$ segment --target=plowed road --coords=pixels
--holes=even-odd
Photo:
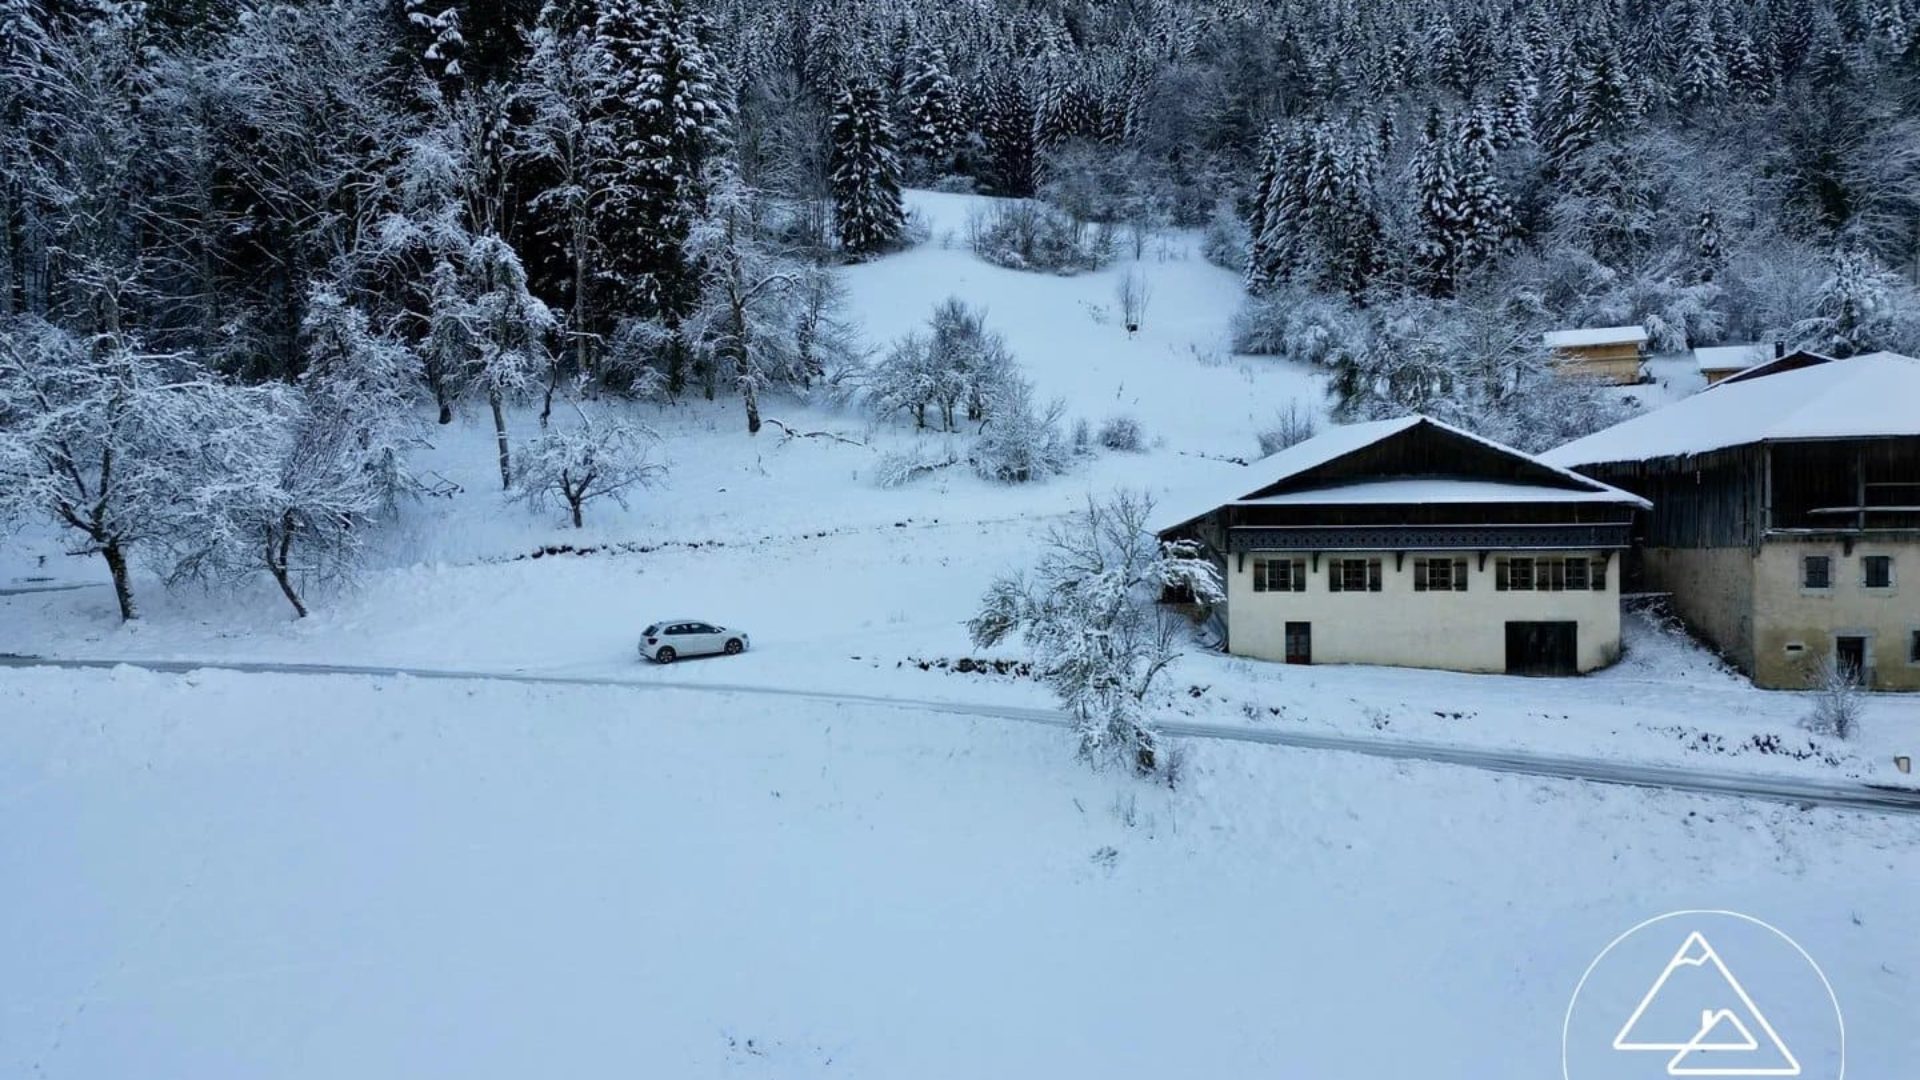
[[[1698,768],[1640,764],[1510,750],[1494,750],[1397,740],[1182,722],[1161,724],[1163,734],[1187,738],[1227,740],[1309,750],[1351,753],[1390,759],[1431,762],[1495,772],[1795,804],[1920,815],[1920,789],[1889,788],[1852,782],[1759,775]],[[1069,718],[1056,710],[1011,707],[748,685],[447,669],[331,664],[222,661],[63,659],[0,655],[0,667],[49,667],[69,669],[108,669],[119,666],[176,674],[202,670],[298,676],[343,675],[458,680],[488,680],[527,684],[587,686],[779,697],[1066,726]]]

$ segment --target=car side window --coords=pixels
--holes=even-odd
[[[705,634],[718,632],[717,628],[709,624],[702,623],[692,624],[692,632]]]
[[[675,624],[668,628],[667,633],[671,635],[678,635],[687,633],[688,631],[686,624]]]

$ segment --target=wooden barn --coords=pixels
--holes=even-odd
[[[1551,451],[1543,458],[1651,500],[1636,538],[1633,572],[1646,589],[1669,593],[1680,616],[1764,687],[1802,688],[1824,659],[1851,671],[1867,686],[1920,690],[1920,439],[1920,361],[1883,352],[1839,361],[1806,353],[1765,373],[1755,369],[1678,403]]]
[[[1647,506],[1640,498],[1429,418],[1413,417],[1336,428],[1253,464],[1225,490],[1162,515],[1157,529],[1164,538],[1196,538],[1217,556],[1225,570],[1227,647],[1234,654],[1290,663],[1362,663],[1524,674],[1575,674],[1613,663],[1619,652],[1618,558],[1627,546],[1634,512]]]
[[[1634,384],[1641,380],[1648,334],[1642,325],[1571,329],[1545,333],[1543,342],[1559,366],[1566,373],[1620,385]]]

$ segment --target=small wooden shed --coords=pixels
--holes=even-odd
[[[1543,342],[1566,372],[1619,385],[1633,384],[1640,381],[1648,333],[1641,325],[1573,329],[1549,332],[1543,335]]]

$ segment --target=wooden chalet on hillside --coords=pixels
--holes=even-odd
[[[1557,365],[1566,373],[1619,385],[1633,384],[1641,380],[1648,334],[1642,325],[1570,329],[1543,334],[1543,343],[1550,351]]]

